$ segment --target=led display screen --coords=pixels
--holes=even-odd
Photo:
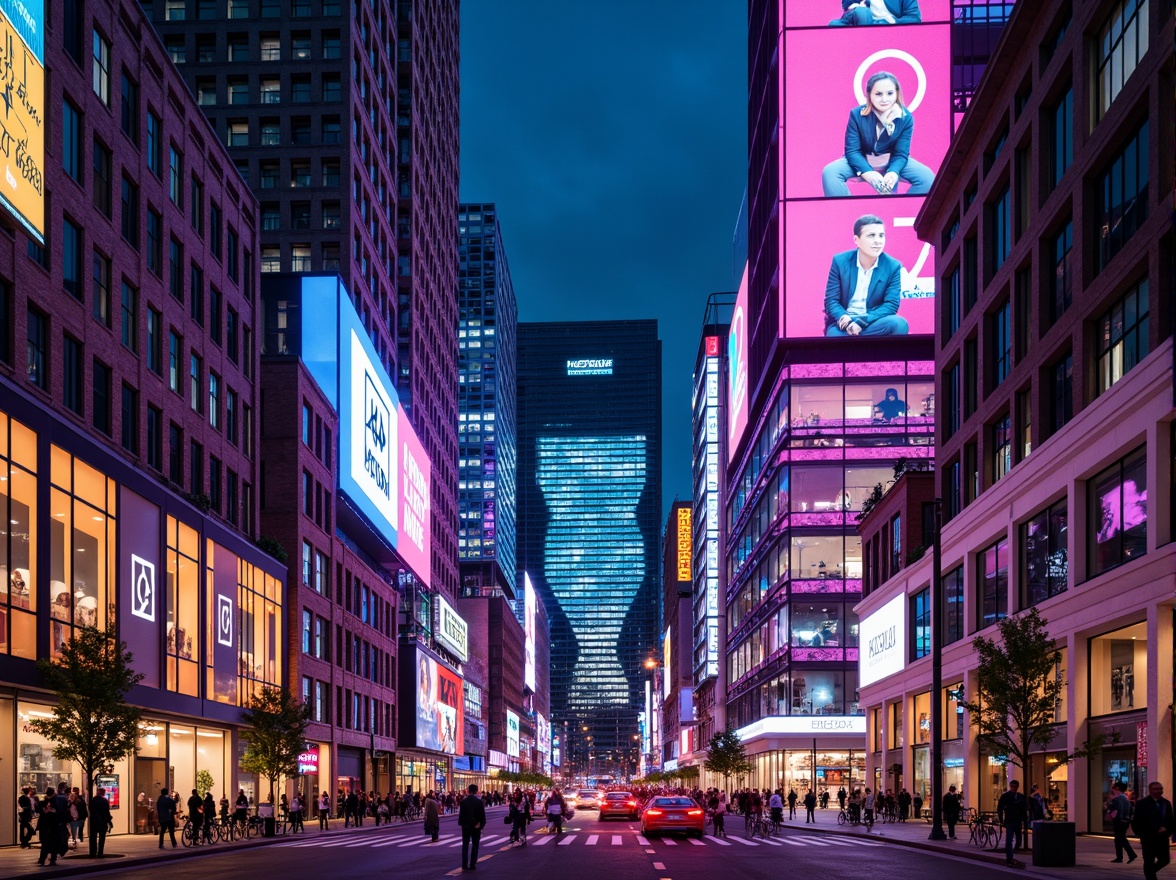
[[[428,654],[417,648],[414,659],[408,651],[409,669],[415,680],[416,707],[414,731],[415,735],[415,747],[453,754],[464,748],[463,683],[461,677]]]
[[[903,670],[905,662],[905,648],[906,594],[900,594],[860,622],[859,683],[863,687]]]
[[[508,709],[506,713],[507,719],[506,729],[507,747],[507,756],[514,758],[518,758],[520,754],[520,719],[518,715]]]
[[[728,459],[732,458],[747,426],[749,415],[748,386],[748,267],[746,263],[729,328],[727,341],[728,355]]]
[[[525,654],[524,686],[533,693],[537,692],[536,658],[536,624],[537,596],[528,573],[524,573],[524,620]]]
[[[44,244],[45,166],[45,115],[44,4],[38,0],[0,0],[0,79],[5,97],[5,111],[0,117],[0,162],[4,167],[0,180],[0,202],[38,243]],[[109,74],[104,81],[109,89]],[[107,57],[107,71],[111,68]]]
[[[856,4],[841,21],[813,3],[781,2],[781,15],[785,25],[780,53],[785,71],[782,87],[780,174],[784,221],[780,225],[782,264],[780,334],[789,338],[933,334],[934,293],[934,251],[914,234],[913,221],[937,174],[952,134],[950,27],[946,0],[887,0],[873,12],[868,4]],[[856,27],[859,20],[880,14],[897,23]]]

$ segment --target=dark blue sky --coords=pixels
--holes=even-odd
[[[736,289],[731,240],[746,179],[746,4],[737,0],[634,0],[600,3],[542,0],[463,0],[461,12],[461,200],[496,203],[522,322],[656,317],[663,346],[663,506],[690,497],[690,375],[709,293]]]

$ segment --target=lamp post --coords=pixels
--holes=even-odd
[[[931,727],[930,758],[932,814],[932,825],[929,840],[946,840],[946,835],[943,826],[942,804],[943,798],[942,751],[943,713],[942,696],[942,643],[945,608],[942,580],[941,532],[942,528],[942,499],[936,498],[934,502],[934,536],[932,566],[932,626],[931,639],[932,669],[930,719]]]

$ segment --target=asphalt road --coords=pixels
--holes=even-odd
[[[476,878],[531,878],[600,877],[610,880],[709,880],[719,876],[736,876],[743,880],[778,880],[784,870],[803,876],[877,876],[934,877],[950,872],[954,880],[991,878],[1007,869],[882,843],[807,834],[799,829],[787,829],[771,842],[747,842],[742,836],[742,819],[731,820],[728,840],[709,837],[696,841],[679,838],[644,839],[637,823],[624,820],[601,821],[593,811],[579,811],[561,837],[534,833],[540,824],[532,823],[528,847],[508,846],[501,811],[494,810],[484,833]],[[460,875],[460,837],[452,816],[443,821],[440,843],[431,844],[416,823],[350,833],[339,829],[319,838],[295,838],[272,845],[244,850],[214,847],[208,853],[166,863],[167,880],[255,880],[259,877],[330,877],[364,875],[412,876],[414,880]],[[158,875],[162,867],[155,865],[132,870],[116,869],[92,876]]]

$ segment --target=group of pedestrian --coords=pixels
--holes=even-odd
[[[28,785],[22,789],[17,802],[20,848],[31,849],[34,834],[41,845],[37,865],[55,865],[58,858],[85,840],[88,821],[95,853],[98,857],[103,858],[106,837],[111,825],[110,805],[104,788],[98,788],[95,797],[88,802],[78,787],[70,788],[67,783],[61,782],[55,787],[49,786],[39,800],[34,788]]]

